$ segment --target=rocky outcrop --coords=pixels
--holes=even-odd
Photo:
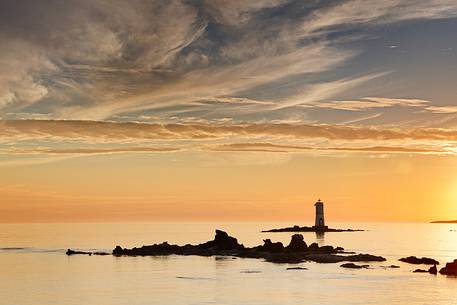
[[[285,248],[281,242],[273,242],[269,239],[265,239],[263,244],[252,248],[248,248],[239,243],[237,239],[230,236],[224,231],[216,230],[215,239],[198,245],[192,245],[188,244],[183,246],[169,244],[168,242],[157,244],[131,248],[123,248],[117,245],[111,253],[116,256],[152,256],[175,255],[188,255],[211,256],[224,257],[222,256],[249,258],[257,258],[276,263],[300,263],[306,261],[311,261],[320,263],[359,262],[386,261],[383,257],[366,254],[349,255],[343,248],[330,246],[329,245],[320,247],[315,242],[308,247],[302,235],[298,234],[292,235],[290,243]],[[80,254],[89,254],[68,249],[67,255]]]
[[[303,235],[299,234],[294,234],[293,236],[292,234],[291,240],[289,244],[286,248],[288,251],[295,252],[300,252],[305,251],[309,248],[304,240],[304,239]]]
[[[437,273],[437,269],[436,265],[435,265],[431,267],[427,270],[421,269],[417,269],[412,272],[414,273],[428,273],[436,275]]]
[[[446,275],[450,275],[457,276],[457,259],[452,262],[446,264],[446,266],[442,268],[439,272],[441,274]]]
[[[316,232],[320,233],[325,232],[358,232],[363,231],[365,230],[353,229],[337,229],[325,227],[326,228],[309,227],[305,226],[301,227],[297,225],[295,225],[295,226],[283,228],[278,228],[274,229],[264,230],[261,232]]]
[[[404,263],[417,264],[435,265],[439,265],[439,262],[434,259],[425,257],[419,258],[418,258],[414,256],[410,256],[408,257],[399,259],[399,261],[406,262]]]
[[[359,265],[352,263],[345,263],[339,266],[343,268],[356,269],[368,269],[369,267],[369,265]]]

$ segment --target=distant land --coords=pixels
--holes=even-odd
[[[433,221],[430,223],[444,223],[453,224],[457,224],[457,220],[448,220],[446,221]]]

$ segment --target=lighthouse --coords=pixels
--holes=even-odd
[[[315,220],[315,225],[314,227],[319,230],[324,230],[328,227],[326,225],[325,227],[324,212],[324,203],[319,199],[315,204],[316,215]]]

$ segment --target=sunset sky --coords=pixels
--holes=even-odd
[[[0,222],[185,221],[290,221],[308,223],[313,219],[313,204],[319,197],[325,202],[328,222],[337,221],[425,221],[457,218],[457,2],[453,0],[318,1],[256,0],[161,1],[125,0],[7,0],[0,3]]]

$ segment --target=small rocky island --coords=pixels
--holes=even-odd
[[[311,227],[307,226],[300,226],[296,225],[291,227],[264,230],[261,232],[314,232],[318,233],[333,232],[359,232],[365,230],[353,229],[338,229],[330,228],[325,225],[324,210],[324,203],[320,199],[314,204],[315,208],[315,225]]]
[[[360,232],[365,230],[355,229],[338,229],[326,227],[320,228],[315,226],[311,227],[307,226],[303,226],[301,227],[297,225],[293,225],[295,226],[290,227],[271,229],[267,230],[263,230],[264,233],[269,232],[275,233],[276,232],[314,232],[318,233],[333,232]]]
[[[219,256],[228,256],[244,258],[255,258],[264,259],[269,262],[278,263],[298,263],[306,261],[311,261],[319,263],[362,262],[379,262],[386,261],[384,257],[367,254],[357,254],[345,252],[343,248],[330,246],[319,246],[315,242],[308,246],[301,234],[294,234],[289,244],[285,246],[280,242],[273,242],[269,239],[265,239],[263,245],[256,246],[250,248],[240,244],[236,238],[230,236],[225,232],[220,230],[216,230],[215,239],[201,244],[195,245],[188,244],[183,246],[176,245],[172,245],[166,242],[142,247],[129,249],[118,246],[112,251],[112,255],[117,256],[155,256],[178,255]],[[101,253],[93,253],[68,249],[67,255],[88,254],[101,255]]]

